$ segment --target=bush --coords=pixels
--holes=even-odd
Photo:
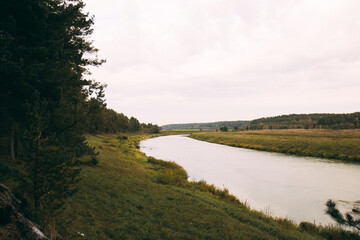
[[[148,163],[151,164],[161,167],[157,180],[159,183],[171,185],[184,185],[188,178],[188,175],[185,169],[179,165],[174,162],[159,160],[152,157],[148,157]]]
[[[308,222],[301,222],[299,225],[300,229],[301,229],[307,232],[312,233],[317,232],[318,230],[315,224]]]
[[[184,185],[184,184],[188,177],[188,176],[185,170],[184,172],[171,169],[167,169],[167,170],[160,172],[160,174],[158,176],[157,181],[162,184],[171,185],[181,186]]]
[[[230,194],[227,188],[221,189],[212,184],[208,184],[206,181],[202,180],[201,180],[197,182],[191,182],[194,188],[203,192],[207,192],[220,198],[224,200],[227,200],[231,202],[239,202],[239,201],[234,195]]]
[[[97,158],[93,156],[91,160],[91,164],[94,166],[98,165],[98,161],[99,162]]]
[[[117,139],[122,140],[126,140],[129,138],[126,136],[119,135],[118,134]]]

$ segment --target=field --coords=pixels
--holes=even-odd
[[[203,181],[197,182],[188,182],[185,170],[177,164],[147,157],[136,148],[137,144],[140,140],[151,136],[150,135],[107,135],[87,136],[88,142],[99,151],[99,164],[95,166],[83,166],[77,193],[67,200],[65,206],[57,210],[53,230],[48,233],[54,240],[58,232],[65,239],[196,239],[360,239],[359,236],[336,228],[316,227],[310,223],[302,224],[300,228],[288,220],[271,218],[262,213],[250,209],[239,201],[225,189],[220,189]]]
[[[252,131],[230,132],[201,132],[191,134],[191,137],[200,140],[232,146],[259,150],[292,154],[302,156],[308,156],[342,160],[349,161],[360,162],[360,130],[308,130],[301,129],[297,130],[266,130]]]

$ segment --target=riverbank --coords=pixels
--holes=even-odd
[[[266,130],[252,131],[230,132],[204,132],[192,133],[189,137],[204,141],[238,147],[274,152],[284,153],[302,156],[307,156],[325,158],[349,161],[360,162],[360,130],[308,130],[301,129],[297,130]]]
[[[87,136],[88,143],[99,151],[99,164],[95,166],[82,166],[81,180],[78,184],[78,192],[68,199],[64,207],[58,210],[56,216],[56,231],[66,239],[328,239],[331,235],[332,239],[360,239],[357,235],[346,233],[340,229],[328,228],[316,228],[311,223],[303,224],[301,228],[284,219],[273,219],[259,212],[251,210],[245,205],[241,203],[225,189],[219,189],[204,182],[189,182],[183,168],[176,164],[147,157],[136,148],[138,142],[154,135],[107,135]]]

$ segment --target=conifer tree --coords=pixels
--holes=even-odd
[[[93,17],[83,12],[84,4],[81,0],[2,0],[0,8],[0,76],[3,89],[0,94],[0,111],[1,127],[0,138],[8,138],[9,153],[12,159],[20,162],[24,169],[24,177],[31,187],[27,190],[32,194],[35,214],[39,218],[44,215],[44,209],[51,209],[60,205],[63,198],[74,192],[74,186],[79,170],[72,168],[78,159],[86,154],[94,154],[94,150],[86,144],[83,134],[85,129],[84,121],[91,113],[95,106],[104,105],[104,86],[96,82],[85,78],[88,71],[87,66],[100,66],[104,61],[86,57],[97,52],[88,38],[92,34]]]
[[[130,131],[134,132],[139,131],[141,126],[140,127],[140,123],[136,118],[132,117],[129,120],[129,125]]]

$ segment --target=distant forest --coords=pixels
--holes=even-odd
[[[162,126],[162,129],[167,130],[183,130],[200,129],[209,130],[220,129],[220,127],[226,127],[224,126],[234,129],[232,128],[242,127],[246,127],[249,122],[250,121],[219,121],[221,122],[202,123],[198,123],[178,124],[171,124]]]
[[[272,129],[336,129],[360,129],[360,112],[354,112],[356,113],[342,114],[298,114],[284,115],[273,117],[262,118],[253,120],[247,125],[247,129],[251,130]]]
[[[356,113],[342,114],[296,114],[276,116],[274,117],[261,118],[250,121],[227,121],[207,123],[170,124],[162,126],[162,129],[167,130],[179,130],[202,129],[227,131],[230,130],[236,131],[241,130],[251,130],[274,129],[345,129],[360,129],[360,112],[354,112]]]
[[[88,117],[84,122],[85,126],[85,132],[90,134],[105,133],[133,132],[137,132],[140,131],[146,133],[160,133],[160,129],[159,125],[148,123],[149,124],[141,123],[134,117],[128,117],[122,113],[118,113],[115,111],[104,106],[99,105]]]

